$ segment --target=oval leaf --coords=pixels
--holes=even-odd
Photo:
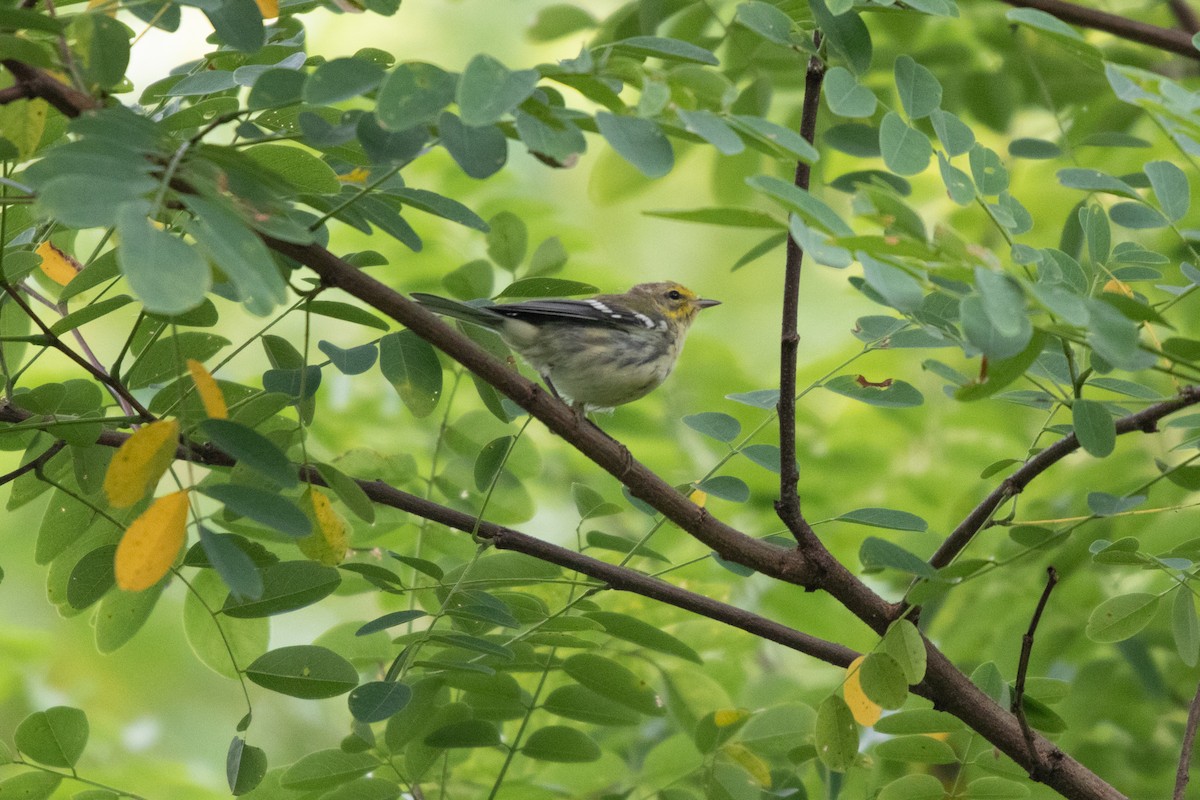
[[[247,678],[268,690],[303,699],[323,699],[346,693],[358,684],[358,673],[350,662],[327,648],[310,645],[299,645],[279,648],[265,653],[249,665],[245,671]]]
[[[185,542],[190,492],[183,490],[156,499],[126,530],[115,552],[114,571],[117,586],[123,590],[133,592],[142,591],[155,585],[168,573]]]

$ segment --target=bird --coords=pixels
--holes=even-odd
[[[677,282],[665,281],[638,284],[623,294],[604,294],[585,299],[536,299],[519,302],[470,304],[431,294],[413,292],[410,297],[433,312],[494,331],[540,375],[550,391],[557,397],[570,403],[580,417],[591,411],[607,410],[640,399],[663,383],[676,364],[690,326],[701,310],[721,304],[719,300],[705,299]]]

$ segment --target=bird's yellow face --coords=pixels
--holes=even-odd
[[[630,290],[631,294],[640,294],[646,296],[664,316],[676,322],[689,324],[700,310],[717,305],[720,301],[701,298],[695,292],[675,282],[657,282],[637,285]]]

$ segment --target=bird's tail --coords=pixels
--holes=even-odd
[[[436,295],[415,292],[410,295],[413,300],[432,311],[439,314],[492,329],[496,328],[504,323],[507,318],[486,308],[475,307],[469,304]]]

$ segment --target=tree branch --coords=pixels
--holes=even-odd
[[[1038,9],[1050,14],[1064,22],[1106,32],[1115,36],[1194,59],[1200,60],[1200,51],[1192,45],[1191,36],[1180,30],[1155,26],[1085,6],[1057,0],[999,0],[1012,6]]]
[[[313,269],[327,285],[339,288],[409,328],[526,409],[555,433],[622,482],[637,496],[722,556],[774,578],[812,589],[823,589],[880,635],[900,611],[899,605],[887,603],[848,570],[813,536],[813,545],[803,553],[778,547],[747,535],[712,517],[643,465],[634,460],[627,449],[595,427],[581,423],[571,409],[490,355],[426,310],[316,244],[299,245],[261,235],[270,248]],[[954,715],[1027,769],[1035,763],[1049,764],[1041,781],[1065,797],[1095,800],[1124,800],[1119,791],[1037,734],[1033,742],[1039,757],[1034,762],[1016,718],[987,697],[929,641],[925,639],[928,666],[925,679],[912,690]],[[96,105],[70,105],[69,88],[60,86],[45,98],[70,117]],[[38,73],[32,87],[41,87],[43,79],[59,83],[34,68],[22,65],[12,73],[21,81],[24,74]],[[851,652],[834,645],[829,657],[845,658]],[[564,549],[561,558],[579,559],[583,555]],[[204,452],[203,447],[182,449],[183,454]],[[111,430],[97,441],[120,435]],[[509,542],[524,542],[510,536]]]
[[[1072,432],[1040,452],[1010,475],[977,506],[967,516],[948,536],[928,562],[936,569],[949,565],[988,522],[995,511],[1003,502],[1019,493],[1036,477],[1079,448],[1079,440]],[[1155,432],[1160,419],[1186,407],[1200,403],[1200,386],[1183,387],[1175,398],[1156,404],[1117,420],[1115,426],[1118,435],[1136,431]]]
[[[681,588],[627,567],[615,565],[545,541],[513,529],[488,522],[398,489],[382,481],[354,479],[373,502],[413,514],[490,541],[498,548],[522,553],[598,580],[611,589],[640,595],[742,630],[839,667],[846,668],[860,654],[847,647],[815,637],[748,611]],[[237,460],[211,444],[183,443],[176,449],[175,459],[210,467],[233,468]],[[0,478],[0,486],[45,463],[67,444],[60,440],[37,458]],[[0,422],[20,423],[33,418],[28,412],[0,403]],[[97,444],[117,449],[130,438],[130,434],[106,430],[97,438]],[[306,483],[328,487],[327,483],[314,467],[305,466],[298,468],[298,476]]]
[[[1193,36],[1200,31],[1200,18],[1187,2],[1187,0],[1168,0],[1168,5],[1179,24],[1180,28],[1189,34]]]
[[[1028,723],[1023,704],[1027,673],[1036,631],[1050,595],[1058,581],[1058,575],[1053,565],[1047,568],[1047,583],[1037,604],[1028,629],[1022,640],[1022,645],[1012,699],[1012,711],[1016,716],[1020,725],[1036,770],[1040,773],[1046,766],[1038,760],[1040,756],[1035,744],[1033,732]]]
[[[786,243],[785,270],[783,290],[782,324],[780,362],[780,394],[777,408],[780,427],[780,492],[775,508],[779,517],[793,534],[803,549],[816,537],[803,521],[798,492],[799,470],[796,449],[796,402],[799,294],[804,251],[789,233]],[[815,52],[808,61],[799,134],[812,145],[814,138],[822,85],[826,69],[824,63]],[[793,183],[806,192],[810,185],[811,165],[804,161],[797,161]],[[819,50],[822,36],[819,31],[813,34],[814,47]]]
[[[1198,686],[1197,691],[1190,705],[1181,749],[1181,753],[1176,773],[1174,791],[1172,796],[1173,800],[1184,800],[1187,786],[1190,780],[1190,766],[1197,728],[1200,723],[1200,686]]]

